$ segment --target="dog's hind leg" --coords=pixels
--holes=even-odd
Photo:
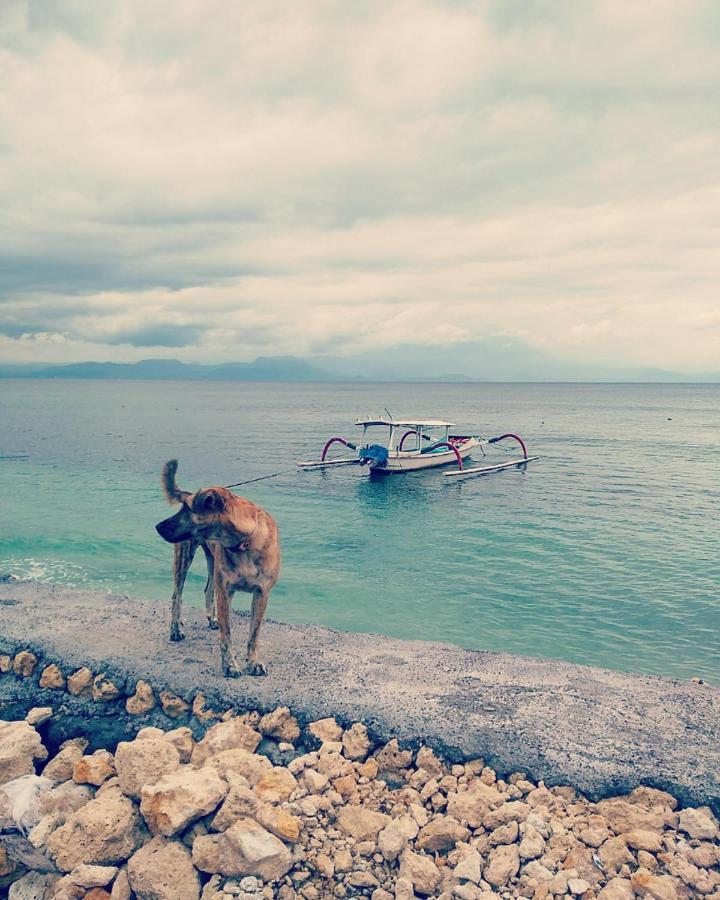
[[[174,545],[174,588],[172,598],[170,637],[170,641],[179,641],[185,638],[182,626],[181,618],[182,596],[184,586],[188,571],[192,563],[198,544],[193,540],[179,542]]]
[[[205,554],[207,565],[207,579],[204,592],[205,596],[205,605],[209,628],[215,630],[219,628],[216,614],[215,591],[214,564],[214,557],[206,543],[202,543],[202,547]]]
[[[247,657],[246,674],[260,676],[268,674],[266,666],[257,660],[260,627],[264,616],[268,601],[269,591],[257,587],[253,592],[253,598],[251,608],[251,618],[247,650]]]

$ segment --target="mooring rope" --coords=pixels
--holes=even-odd
[[[227,488],[231,488],[253,483],[259,481],[274,478],[284,474],[288,474],[297,471],[297,466],[290,469],[284,470],[270,474],[239,482],[224,486]]]

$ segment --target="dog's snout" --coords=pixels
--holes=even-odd
[[[157,533],[166,541],[172,543],[177,543],[183,540],[187,539],[188,535],[184,534],[182,530],[178,528],[177,516],[174,516],[162,521],[155,526]]]

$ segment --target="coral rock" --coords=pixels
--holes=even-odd
[[[241,749],[253,754],[261,739],[261,735],[240,719],[232,719],[225,722],[219,722],[208,730],[202,740],[195,745],[192,756],[192,763],[197,766],[201,765],[211,757],[223,751]]]
[[[206,703],[206,697],[202,692],[198,692],[193,699],[192,706],[192,714],[201,722],[205,723],[215,719],[220,719],[222,715],[221,713],[208,707]]]
[[[54,815],[58,824],[63,824],[69,816],[93,799],[93,792],[90,787],[78,784],[71,780],[67,780],[42,793],[38,799],[38,806],[41,813]]]
[[[141,798],[140,810],[151,831],[156,834],[171,836],[182,830],[194,820],[213,811],[224,797],[228,787],[213,768],[194,769],[188,766],[163,776],[153,784],[145,785],[141,790]]]
[[[534,859],[539,857],[545,852],[545,840],[536,827],[528,823],[525,826],[525,831],[519,846],[519,852],[521,859],[526,860]]]
[[[8,900],[42,900],[55,894],[53,888],[58,879],[57,875],[50,873],[29,872],[11,884],[8,895]]]
[[[55,886],[55,891],[60,890],[72,885],[88,889],[96,887],[103,887],[110,883],[116,876],[118,869],[114,866],[104,866],[81,864],[75,868],[67,875],[60,879]]]
[[[332,716],[310,723],[308,727],[309,732],[315,737],[322,742],[336,742],[341,741],[343,730]]]
[[[378,835],[378,848],[383,857],[389,861],[394,861],[407,846],[409,841],[416,837],[419,830],[417,822],[410,816],[400,816],[389,823]]]
[[[653,853],[659,852],[663,846],[661,835],[653,831],[639,829],[622,835],[628,845],[635,850],[644,850]]]
[[[480,883],[482,871],[482,858],[476,849],[469,849],[463,856],[460,861],[455,867],[453,874],[456,879],[467,880],[476,884]]]
[[[164,739],[169,742],[175,747],[179,754],[180,762],[184,764],[190,762],[194,745],[193,736],[191,730],[187,727],[183,726],[161,734]]]
[[[400,877],[408,880],[417,894],[428,895],[433,894],[441,879],[440,871],[431,858],[415,853],[409,849],[404,851],[400,859]]]
[[[48,721],[53,715],[53,707],[33,707],[26,715],[25,720],[34,727]]]
[[[647,809],[638,804],[632,803],[620,798],[614,798],[597,803],[598,811],[607,821],[611,829],[618,835],[637,830],[662,830],[666,820],[666,814],[659,808]]]
[[[342,743],[344,755],[349,759],[356,760],[364,760],[370,750],[372,745],[368,735],[367,729],[362,723],[355,723],[342,735]]]
[[[64,824],[50,835],[47,842],[47,847],[59,868],[67,872],[82,864],[111,865],[121,862],[128,858],[142,842],[142,832],[140,815],[132,802],[117,787],[108,789],[73,813]]]
[[[494,887],[503,887],[518,873],[520,864],[519,852],[516,845],[501,845],[491,851],[487,865],[484,871],[484,879]]]
[[[398,770],[407,768],[411,764],[413,755],[412,750],[401,750],[398,743],[397,739],[393,739],[388,743],[375,754],[375,758],[380,769]]]
[[[294,843],[299,840],[301,824],[299,819],[286,811],[266,804],[260,804],[254,817],[256,821],[273,834],[287,843]]]
[[[134,799],[140,799],[142,787],[154,784],[162,777],[177,770],[180,765],[180,755],[175,747],[166,739],[148,738],[129,742],[119,742],[115,755],[115,764],[121,788],[126,795]]]
[[[690,808],[682,810],[679,814],[679,828],[692,838],[703,840],[717,840],[720,836],[720,830],[718,827],[718,823],[711,811],[707,808]]]
[[[637,897],[646,897],[655,900],[676,900],[679,896],[675,879],[670,876],[657,876],[640,867],[630,878],[631,886]]]
[[[267,773],[271,772],[273,768],[270,760],[266,757],[254,754],[240,748],[232,750],[225,750],[210,757],[203,762],[203,767],[215,769],[223,778],[230,772],[238,774],[246,778],[251,785],[257,784]]]
[[[459,841],[466,841],[470,835],[470,831],[451,816],[440,816],[421,829],[416,842],[416,847],[421,850],[440,851],[451,849]]]
[[[378,834],[390,821],[390,816],[356,805],[349,805],[344,807],[338,812],[337,821],[341,829],[359,841],[365,840],[369,838],[375,838]]]
[[[200,893],[200,882],[188,851],[182,843],[175,841],[169,841],[161,837],[155,837],[132,856],[128,863],[127,876],[129,884],[138,900],[198,900]]]
[[[45,760],[48,754],[37,731],[27,722],[7,722],[0,720],[0,785],[23,775],[34,774],[35,770],[34,762]]]
[[[154,693],[152,687],[147,681],[139,680],[136,685],[135,693],[125,701],[126,711],[132,715],[140,715],[154,708],[156,704]]]
[[[69,694],[77,696],[88,696],[92,694],[93,680],[93,673],[86,667],[82,667],[67,677],[67,687]]]
[[[16,654],[13,663],[13,671],[16,676],[24,678],[32,676],[38,661],[35,654],[28,650],[24,650]]]
[[[192,845],[192,861],[194,866],[201,871],[205,873],[220,873],[220,866],[219,845],[221,834],[207,834],[205,835],[199,835],[194,838]]]
[[[64,690],[66,686],[66,681],[65,677],[60,669],[56,664],[52,663],[45,668],[41,674],[39,682],[39,687],[47,689],[55,689]]]
[[[273,770],[262,776],[255,786],[255,792],[260,799],[270,802],[281,802],[288,799],[291,794],[298,788],[297,781],[287,768],[279,767],[275,767]]]
[[[57,783],[67,781],[72,779],[75,763],[83,756],[83,752],[87,742],[82,739],[76,739],[70,741],[65,744],[54,758],[49,761],[43,770],[43,776],[49,778]]]
[[[624,837],[619,836],[608,840],[599,848],[598,855],[606,872],[611,875],[617,874],[625,863],[631,861],[632,855],[629,851]],[[589,854],[583,858],[586,860],[582,867],[583,871],[591,866],[591,862],[588,862]],[[570,866],[577,866],[577,863],[573,857],[570,861]]]
[[[81,756],[75,763],[73,769],[73,780],[79,784],[88,784],[98,787],[116,774],[113,755],[105,750],[97,750],[94,754],[87,756]]]
[[[111,680],[106,677],[103,672],[94,678],[92,689],[92,697],[97,702],[109,702],[117,699],[121,696],[121,691]]]
[[[213,819],[212,826],[216,831],[224,831],[238,819],[242,816],[248,816],[254,818],[260,805],[260,802],[250,787],[248,781],[244,777],[233,772],[228,772],[226,778],[229,785],[229,789],[221,806]]]
[[[188,703],[180,697],[168,691],[161,691],[159,695],[160,700],[163,711],[168,717],[173,719],[181,717],[187,714],[190,708]]]
[[[633,900],[635,894],[630,881],[623,878],[613,878],[608,883],[598,894],[598,900]]]
[[[292,715],[287,707],[281,707],[262,717],[259,723],[258,728],[261,734],[292,743],[300,736],[300,729],[296,719]]]
[[[502,802],[502,796],[496,788],[475,780],[468,791],[460,792],[452,792],[448,793],[447,813],[462,823],[466,823],[472,828],[477,828],[482,824],[485,816],[496,806]]]
[[[111,900],[131,900],[131,890],[127,873],[127,869],[124,868],[119,871],[117,876],[112,885],[111,894]]]
[[[219,872],[225,875],[254,875],[268,882],[275,881],[287,873],[292,865],[292,854],[282,842],[256,822],[248,818],[241,818],[219,837],[218,848]]]

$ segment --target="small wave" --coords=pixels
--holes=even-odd
[[[51,559],[41,559],[30,557],[15,557],[0,560],[0,572],[8,573],[21,581],[32,581],[46,583],[60,584],[70,587],[76,587],[90,583],[91,579],[88,573],[82,566],[65,560]]]

